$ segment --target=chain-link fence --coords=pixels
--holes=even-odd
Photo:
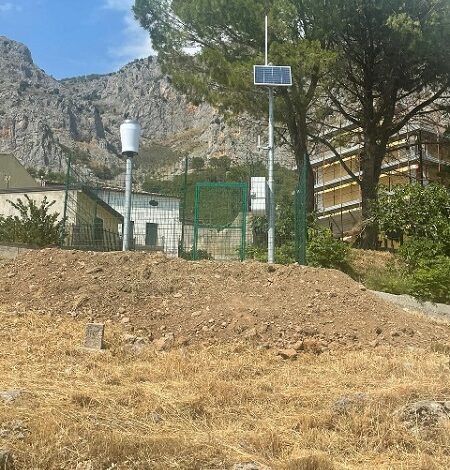
[[[260,161],[232,164],[227,157],[210,160],[206,166],[197,159],[185,159],[180,166],[165,172],[140,174],[138,170],[134,176],[131,209],[131,250],[161,251],[170,256],[178,256],[188,259],[242,260],[252,258],[267,261],[267,216],[252,210],[252,178],[257,177],[265,182],[266,166]],[[64,245],[80,249],[109,251],[121,249],[123,220],[125,212],[125,176],[121,173],[113,180],[102,180],[69,163],[66,179],[64,215],[66,221]],[[306,224],[306,174],[299,179],[296,171],[275,165],[276,211],[276,262],[305,262]]]

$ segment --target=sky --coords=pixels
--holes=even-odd
[[[148,33],[140,27],[134,19],[131,9],[134,0],[0,0],[0,34],[14,40],[24,43],[31,51],[35,64],[57,79],[82,75],[113,72],[132,60],[149,56],[153,53]]]

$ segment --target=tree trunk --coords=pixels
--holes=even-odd
[[[364,154],[362,158],[361,167],[362,172],[361,179],[361,195],[362,219],[363,229],[358,242],[359,247],[365,249],[377,249],[379,246],[378,231],[378,227],[376,223],[373,219],[373,206],[377,198],[377,188],[381,172],[381,168],[386,146],[382,143],[378,143],[374,137],[370,135],[365,135]]]

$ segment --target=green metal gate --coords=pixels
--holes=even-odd
[[[247,183],[221,182],[202,182],[196,184],[195,191],[194,214],[194,231],[193,236],[192,259],[210,258],[222,260],[228,260],[237,259],[242,261],[245,259],[247,231],[248,187]]]

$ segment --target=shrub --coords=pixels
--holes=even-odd
[[[412,238],[406,242],[399,248],[398,253],[400,258],[406,265],[410,271],[416,269],[422,260],[433,259],[439,256],[445,255],[445,248],[442,242],[423,238]]]
[[[315,227],[309,230],[309,238],[307,250],[307,260],[309,265],[314,266],[347,270],[349,266],[349,246],[344,242],[333,237],[331,230],[318,227]]]
[[[431,261],[422,261],[417,269],[411,274],[411,293],[420,299],[443,303],[450,303],[450,257],[446,256],[439,256]]]
[[[0,240],[7,242],[22,243],[41,247],[54,245],[58,245],[63,235],[64,224],[63,220],[58,221],[59,213],[50,214],[49,211],[54,202],[49,202],[45,196],[40,205],[39,205],[26,194],[24,202],[18,197],[17,202],[7,201],[19,212],[19,216],[11,216],[4,218],[0,217]]]

